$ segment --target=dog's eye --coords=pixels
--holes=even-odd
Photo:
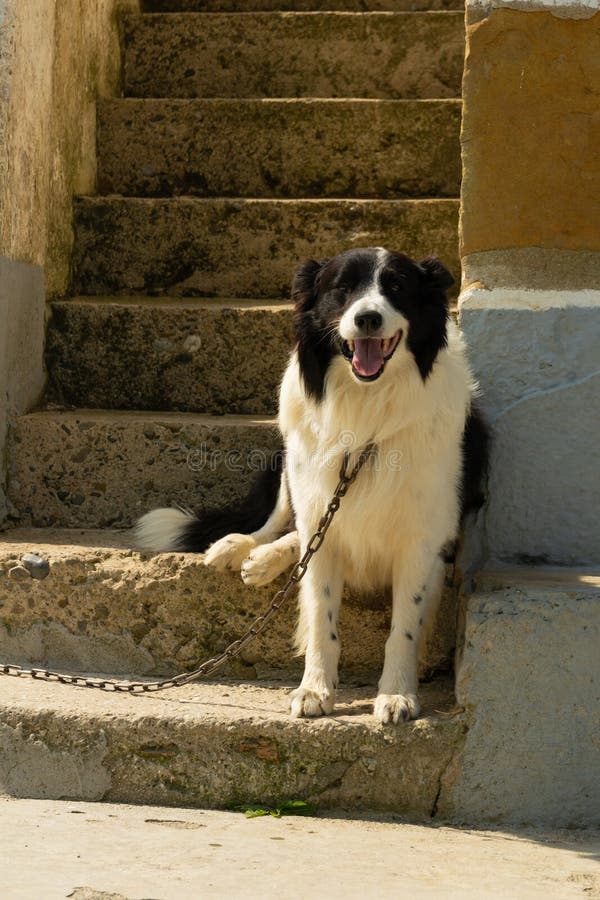
[[[392,293],[396,294],[401,292],[405,288],[402,282],[407,277],[401,274],[399,275],[395,275],[393,279],[389,283],[389,289]]]
[[[351,290],[349,284],[342,284],[338,285],[336,289],[338,293],[338,302],[345,302],[347,297]]]

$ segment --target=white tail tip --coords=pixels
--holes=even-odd
[[[151,511],[140,518],[134,527],[134,543],[139,549],[159,552],[180,550],[182,536],[187,526],[194,516],[179,509],[169,508],[163,508]]]

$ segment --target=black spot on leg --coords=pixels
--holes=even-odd
[[[333,615],[331,610],[329,611],[328,612],[328,619],[330,623],[331,623],[333,619]]]
[[[422,626],[423,624],[423,619],[421,616],[419,619],[419,625]]]
[[[326,584],[323,588],[323,592],[326,597],[330,597],[331,593],[330,586]]]
[[[410,632],[406,631],[405,633],[405,637],[409,640],[411,641],[413,640],[413,636]]]
[[[413,599],[415,605],[419,605],[422,601],[422,599],[423,599],[421,595],[415,595]]]
[[[333,632],[331,632],[331,640],[333,641],[337,641],[338,639],[337,635]]]

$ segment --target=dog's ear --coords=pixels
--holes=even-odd
[[[309,259],[302,262],[297,269],[294,276],[292,284],[292,298],[296,307],[297,312],[301,313],[312,308],[316,300],[318,288],[319,277],[324,267],[329,260],[328,259],[318,260]]]
[[[448,300],[445,292],[455,281],[445,266],[436,258],[428,257],[418,265],[421,281],[419,314],[411,320],[407,341],[424,382],[428,378],[438,354],[447,344],[447,328]]]
[[[292,289],[292,298],[294,302],[294,329],[300,370],[306,393],[318,401],[323,397],[325,376],[330,356],[329,342],[324,340],[316,321],[314,310],[318,295],[320,275],[328,260],[307,260],[298,267],[293,280]]]
[[[427,257],[419,263],[420,267],[423,272],[426,282],[429,286],[444,292],[450,288],[454,283],[454,279],[450,272],[442,263],[439,259],[432,257]]]

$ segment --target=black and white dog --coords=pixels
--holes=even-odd
[[[137,545],[152,550],[206,551],[206,565],[239,571],[247,584],[266,584],[291,565],[309,541],[333,493],[345,451],[351,450],[351,462],[370,441],[377,450],[345,497],[322,546],[312,560],[301,586],[297,647],[305,656],[305,671],[300,687],[291,694],[291,713],[297,717],[330,714],[334,707],[340,650],[339,613],[344,583],[367,590],[393,586],[392,622],[374,712],[380,723],[395,723],[418,717],[417,670],[419,644],[436,608],[444,576],[444,558],[457,536],[462,514],[481,503],[480,486],[486,459],[486,429],[471,405],[476,390],[461,336],[448,313],[446,291],[454,279],[439,261],[429,258],[418,264],[401,253],[373,248],[351,250],[329,259],[302,263],[293,283],[296,343],[280,388],[279,425],[286,445],[282,464],[264,476],[244,503],[196,517],[176,509],[155,510],[142,518],[137,525]]]

